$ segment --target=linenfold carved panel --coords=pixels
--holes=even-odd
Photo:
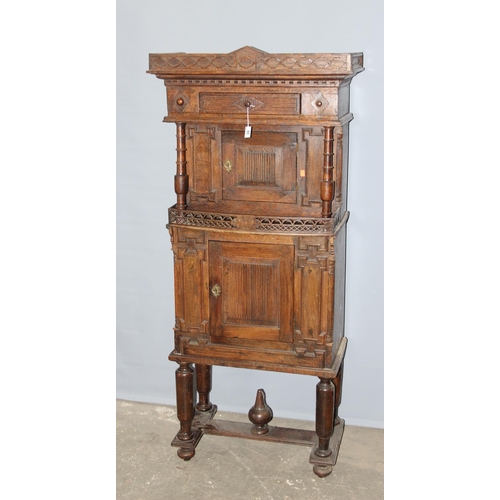
[[[296,203],[297,197],[296,185],[297,159],[297,133],[291,132],[255,131],[250,138],[246,138],[239,132],[231,130],[222,130],[221,136],[223,160],[231,162],[232,168],[222,171],[222,199],[228,201],[272,202],[283,204],[289,204]]]
[[[231,276],[231,280],[227,280],[227,293],[229,297],[239,296],[240,300],[228,300],[224,312],[223,324],[244,324],[249,325],[253,324],[279,327],[279,317],[276,313],[279,302],[280,278],[278,260],[254,261],[237,261],[230,259],[224,259],[223,266],[225,276]],[[252,294],[249,300],[241,300],[248,294]]]
[[[259,243],[222,242],[209,240],[209,265],[210,283],[219,286],[220,294],[211,296],[211,340],[224,343],[227,338],[237,343],[243,340],[257,340],[275,342],[291,341],[293,314],[293,261],[294,249],[293,245],[282,245]]]
[[[277,148],[261,146],[257,148],[247,147],[239,147],[236,151],[236,157],[240,159],[242,168],[237,171],[237,185],[271,185],[277,188],[276,179],[276,170],[277,160],[280,161],[280,150]]]

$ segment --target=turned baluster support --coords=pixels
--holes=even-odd
[[[320,197],[322,201],[322,209],[321,216],[324,218],[328,218],[332,216],[332,202],[334,194],[333,165],[333,127],[324,127],[324,154],[323,175],[323,179],[320,186]]]
[[[327,457],[331,455],[332,451],[329,445],[330,439],[333,433],[333,414],[335,387],[331,380],[329,379],[320,378],[320,382],[317,384],[316,391],[317,402],[316,409],[316,432],[318,436],[318,449],[316,450],[316,454],[321,457]]]
[[[196,371],[197,389],[199,396],[199,400],[196,406],[196,410],[204,412],[209,412],[213,409],[213,405],[210,400],[210,394],[212,387],[212,365],[202,365],[196,364]]]
[[[331,456],[333,452],[330,446],[330,439],[333,434],[334,426],[334,412],[335,386],[331,379],[320,378],[320,382],[316,385],[316,433],[318,437],[318,444],[314,452],[317,457],[322,458],[326,458]],[[320,477],[325,477],[332,472],[332,466],[316,464],[313,468],[314,473]]]
[[[177,154],[177,171],[174,180],[175,191],[177,195],[177,201],[176,208],[181,209],[187,209],[187,203],[186,198],[189,187],[189,181],[186,166],[187,163],[186,158],[186,138],[185,129],[186,123],[176,122],[177,132],[177,149],[176,147]]]

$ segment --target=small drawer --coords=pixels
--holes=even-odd
[[[213,113],[236,114],[246,113],[247,108],[250,107],[250,114],[269,115],[300,115],[301,95],[298,93],[286,93],[281,94],[259,93],[256,94],[200,93],[199,98],[199,109],[200,113]]]

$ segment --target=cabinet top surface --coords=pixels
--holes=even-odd
[[[239,77],[243,75],[257,77],[274,77],[291,79],[302,78],[318,78],[329,80],[338,80],[351,77],[363,70],[363,53],[292,53],[278,54],[268,53],[250,46],[247,46],[226,54],[178,53],[149,54],[149,73],[161,78],[196,77]]]

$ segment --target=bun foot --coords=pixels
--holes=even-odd
[[[323,478],[331,474],[333,469],[332,466],[322,465],[314,465],[313,470],[313,471],[318,477]]]
[[[175,437],[171,444],[171,445],[179,448],[177,451],[178,457],[186,461],[191,459],[195,454],[195,449],[203,435],[202,431],[199,429],[194,429],[192,438],[188,440],[183,439],[179,439],[179,434]]]
[[[179,448],[181,449],[178,449],[177,453],[180,458],[186,461],[187,461],[194,457],[195,453],[195,450],[193,449]]]

